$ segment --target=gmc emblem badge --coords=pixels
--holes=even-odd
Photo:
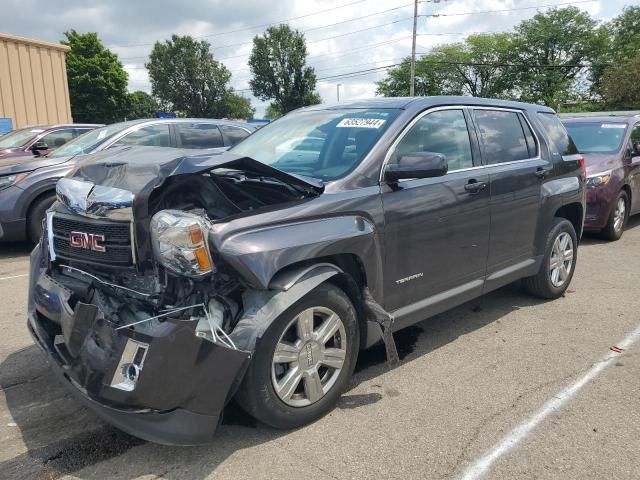
[[[69,243],[71,247],[90,250],[101,253],[106,252],[106,247],[102,244],[105,240],[105,236],[101,234],[96,234],[73,231],[69,235]]]

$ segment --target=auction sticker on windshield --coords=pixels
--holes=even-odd
[[[623,129],[627,128],[626,127],[626,124],[613,123],[611,124],[603,124],[602,123],[601,128]]]
[[[339,128],[365,128],[378,129],[386,123],[386,120],[381,119],[365,118],[345,118],[338,123],[336,127]]]

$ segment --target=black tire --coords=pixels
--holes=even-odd
[[[605,239],[611,241],[616,241],[620,239],[623,233],[627,223],[629,210],[629,199],[627,194],[625,191],[621,191],[616,198],[610,211],[606,227],[601,232],[601,236]],[[624,218],[622,224],[616,229],[615,225],[617,206],[621,198],[625,203]]]
[[[255,352],[242,384],[236,395],[236,400],[244,410],[255,418],[272,427],[286,429],[296,428],[310,423],[322,417],[332,410],[341,395],[348,385],[354,371],[359,348],[359,332],[356,311],[346,294],[339,288],[331,284],[322,284],[310,292],[279,316],[267,330],[259,341]],[[296,407],[288,405],[276,393],[272,380],[272,361],[276,346],[281,337],[298,314],[312,307],[327,308],[336,313],[342,321],[347,340],[344,364],[331,388],[319,400],[307,406]]]
[[[554,222],[547,236],[545,244],[545,252],[539,272],[536,275],[523,279],[523,284],[528,293],[537,297],[548,299],[556,299],[563,295],[570,283],[574,274],[577,257],[577,236],[573,224],[569,221],[563,218],[554,218]],[[562,285],[557,286],[552,282],[550,262],[553,251],[554,243],[563,233],[567,233],[571,239],[573,251],[573,261],[567,276]]]
[[[47,195],[39,199],[30,207],[27,222],[27,232],[28,238],[33,244],[37,243],[42,235],[42,222],[46,215],[46,212],[56,200],[55,194]]]

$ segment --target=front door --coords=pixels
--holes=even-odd
[[[382,184],[382,195],[385,218],[385,307],[390,311],[401,309],[402,313],[424,315],[427,307],[441,305],[466,296],[475,296],[481,289],[485,273],[489,233],[489,198],[488,177],[480,163],[475,134],[470,127],[468,114],[462,107],[431,110],[417,119],[391,150],[388,163],[397,162],[402,155],[414,152],[435,152],[447,156],[449,173],[437,178],[401,180],[395,184]]]

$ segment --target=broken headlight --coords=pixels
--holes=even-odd
[[[208,246],[207,231],[206,225],[203,219],[197,216],[176,210],[163,210],[153,216],[151,222],[151,234],[154,253],[159,262],[168,269],[179,274],[195,277],[201,276],[212,272],[214,268]]]

